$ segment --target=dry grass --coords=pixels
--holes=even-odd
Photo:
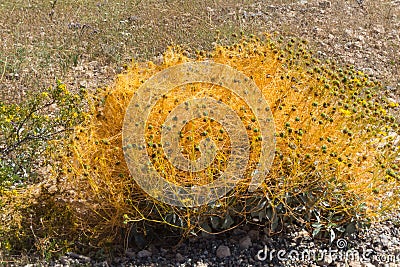
[[[307,4],[302,4],[298,1],[270,1],[266,3],[254,0],[244,1],[124,1],[101,2],[92,0],[83,2],[75,1],[13,1],[5,0],[0,5],[0,15],[3,19],[0,23],[0,90],[2,99],[20,100],[27,91],[38,90],[53,84],[56,78],[76,87],[82,84],[92,90],[110,83],[119,67],[129,63],[132,58],[140,60],[152,60],[162,54],[168,45],[177,44],[193,51],[213,49],[217,29],[222,43],[231,44],[239,38],[231,35],[242,31],[247,34],[259,34],[265,32],[278,31],[285,35],[292,35],[310,40],[312,45],[326,57],[336,57],[362,68],[372,68],[374,73],[396,87],[399,82],[399,60],[397,56],[399,48],[399,30],[400,7],[396,1],[367,1],[361,6],[355,1],[332,1],[330,6],[323,1],[310,0]]]

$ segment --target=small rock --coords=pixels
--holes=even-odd
[[[86,263],[90,263],[91,262],[91,258],[86,256],[81,255],[71,252],[66,254],[68,255],[68,256],[79,261],[80,262]]]
[[[156,254],[160,253],[159,252],[158,248],[153,244],[151,244],[148,249],[153,255]]]
[[[64,256],[60,257],[60,260],[61,264],[65,265],[69,265],[70,262],[69,261],[68,257]]]
[[[47,190],[48,190],[49,194],[55,194],[58,190],[57,185],[53,185],[49,186]]]
[[[250,237],[248,235],[239,240],[239,247],[242,249],[248,249],[252,246],[252,242]]]
[[[88,86],[88,85],[87,81],[79,81],[79,87],[83,88],[87,88]]]
[[[381,234],[380,237],[380,241],[383,246],[386,247],[386,248],[391,247],[391,243],[393,242],[390,242],[387,236],[383,234]]]
[[[353,30],[351,29],[345,29],[344,32],[349,36],[353,36]]]
[[[246,234],[246,231],[243,230],[239,228],[235,228],[233,231],[233,234],[236,235],[242,235]]]
[[[260,232],[256,230],[250,230],[248,233],[249,238],[250,236],[251,241],[254,241],[259,240],[260,236]]]
[[[361,267],[364,265],[361,265],[361,263],[357,261],[350,261],[348,264],[349,267]]]
[[[298,236],[301,238],[310,238],[310,234],[307,230],[303,229],[298,232]]]
[[[362,35],[357,35],[356,37],[357,41],[364,42],[364,36]]]
[[[180,263],[185,261],[185,259],[182,254],[178,253],[176,255],[176,261]]]
[[[142,250],[143,251],[140,251],[137,253],[137,257],[142,258],[150,257],[152,254],[153,253],[148,250]]]
[[[107,261],[102,261],[104,262],[99,262],[93,265],[95,267],[108,267],[109,266]]]
[[[322,1],[318,3],[321,8],[330,8],[331,6],[331,2],[329,1]]]
[[[133,258],[131,259],[135,258],[136,254],[135,252],[131,251],[126,251],[125,254],[128,258]]]
[[[229,247],[224,245],[220,245],[216,251],[216,256],[219,258],[223,258],[231,256],[231,252]]]

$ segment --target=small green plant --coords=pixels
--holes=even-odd
[[[85,116],[85,90],[83,89],[77,94],[73,94],[67,90],[65,84],[58,81],[54,88],[50,87],[42,92],[33,94],[25,101],[19,104],[11,104],[0,102],[0,188],[13,188],[26,185],[26,182],[31,183],[37,182],[40,171],[44,171],[43,167],[49,163],[44,156],[45,152],[51,150],[56,141],[65,138],[74,126],[82,122]]]
[[[65,205],[53,196],[58,189],[56,181],[52,181],[50,172],[57,159],[49,156],[62,148],[63,141],[68,137],[76,125],[80,124],[85,120],[87,107],[86,92],[83,88],[77,93],[71,93],[61,81],[57,81],[56,85],[45,90],[40,93],[34,93],[23,102],[18,104],[0,102],[0,215],[0,251],[23,251],[32,246],[44,258],[50,258],[53,252],[61,252],[69,241],[63,236],[72,232],[73,223],[67,223],[70,213]],[[69,228],[66,234],[64,231]]]

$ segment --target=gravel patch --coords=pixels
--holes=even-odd
[[[374,223],[369,227],[343,237],[327,238],[314,238],[305,230],[293,225],[288,226],[283,232],[270,236],[261,228],[253,225],[245,225],[228,232],[219,235],[201,234],[196,237],[190,237],[178,245],[152,244],[144,249],[129,248],[123,256],[116,257],[111,260],[105,260],[101,261],[73,253],[69,253],[52,262],[40,262],[29,264],[24,266],[56,266],[61,267],[85,265],[90,266],[141,266],[145,267],[156,266],[195,266],[199,267],[212,266],[307,266],[315,267],[322,266],[374,267],[372,266],[393,267],[400,266],[400,213],[392,214],[389,219]]]

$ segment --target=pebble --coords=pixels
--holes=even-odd
[[[143,258],[150,257],[152,256],[152,252],[148,250],[142,250],[138,252],[137,255],[139,258]]]
[[[231,252],[229,247],[224,245],[220,245],[216,251],[216,256],[219,258],[224,258],[229,257],[231,256]]]
[[[134,258],[136,255],[136,253],[132,251],[126,251],[125,254],[128,258]]]
[[[107,261],[102,261],[104,262],[100,262],[93,265],[95,267],[108,267],[109,265]]]
[[[244,237],[239,240],[239,247],[242,249],[249,249],[252,245],[252,241],[251,239],[248,235]]]
[[[332,4],[331,3],[330,1],[322,1],[318,3],[320,7],[326,9],[326,8],[330,8]]]
[[[72,252],[67,253],[68,256],[79,261],[80,262],[85,263],[89,263],[91,262],[91,258],[86,256],[77,254]]]
[[[68,265],[69,263],[69,258],[67,256],[64,256],[60,257],[60,260],[61,264]]]
[[[249,238],[250,236],[251,241],[256,241],[260,239],[260,232],[257,230],[252,230],[254,229],[250,230],[248,233]]]
[[[177,253],[176,256],[177,263],[178,261],[179,263],[185,261],[185,257],[180,253]]]

